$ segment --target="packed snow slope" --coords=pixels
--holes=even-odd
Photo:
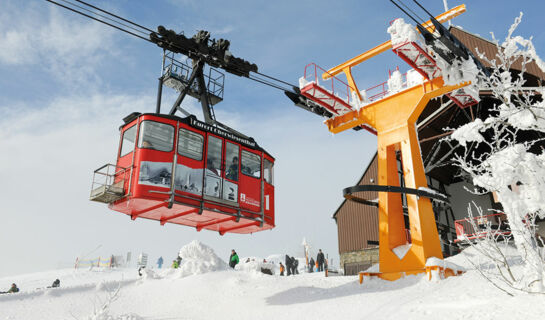
[[[211,248],[197,242],[192,242],[180,250],[185,256],[179,269],[149,269],[139,277],[136,269],[78,270],[64,269],[0,279],[0,289],[7,290],[13,281],[21,288],[20,293],[0,295],[0,319],[134,319],[343,319],[542,319],[545,312],[544,296],[522,294],[511,298],[495,288],[485,280],[459,255],[448,260],[470,269],[464,275],[432,283],[421,276],[410,276],[395,282],[371,280],[360,286],[356,276],[324,277],[324,273],[303,273],[288,277],[278,275],[278,268],[272,276],[263,274],[253,268],[240,267],[235,270],[228,268],[226,263],[217,257]],[[61,280],[61,288],[45,288],[57,278]],[[241,263],[245,263],[248,258],[241,258]]]

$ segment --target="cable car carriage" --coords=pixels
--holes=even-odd
[[[158,100],[156,113],[133,113],[123,119],[124,123],[120,129],[121,135],[116,164],[107,164],[95,170],[90,200],[107,203],[110,209],[129,215],[131,219],[142,218],[157,220],[162,224],[171,223],[194,227],[198,231],[206,229],[218,232],[222,235],[228,232],[246,234],[274,228],[274,195],[273,174],[274,158],[257,144],[254,140],[216,121],[212,106],[223,99],[223,74],[212,67],[206,76],[203,71],[206,60],[195,55],[191,66],[174,58],[174,52],[164,52],[162,74],[159,80]],[[181,92],[169,114],[160,114],[161,93],[163,84]],[[179,107],[186,94],[199,99],[203,108],[204,122]],[[239,74],[242,67],[249,66],[245,73],[258,68],[240,59],[231,61],[236,61]],[[207,43],[207,34],[201,32],[191,39],[200,43]],[[187,117],[183,118],[175,115],[176,111],[182,111]]]

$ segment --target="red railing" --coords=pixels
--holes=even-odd
[[[457,238],[454,242],[458,242],[466,239],[469,240],[482,238],[488,235],[488,230],[491,230],[494,236],[503,236],[511,234],[511,231],[507,225],[504,212],[495,214],[462,219],[455,221],[455,226]],[[490,229],[487,227],[490,226]]]
[[[350,105],[351,97],[350,92],[352,88],[346,83],[340,79],[330,74],[324,69],[320,67],[314,63],[309,63],[305,68],[304,78],[307,83],[315,83],[346,103]],[[329,79],[325,80],[322,77],[323,74],[329,74]]]
[[[379,100],[383,98],[387,95],[390,90],[388,90],[388,80],[378,84],[377,85],[366,90],[364,91],[367,95],[367,100],[371,101],[371,102]],[[401,74],[402,88],[407,88],[407,72]],[[388,78],[391,78],[393,71],[389,69],[388,74]],[[395,71],[399,71],[399,67],[397,67]]]

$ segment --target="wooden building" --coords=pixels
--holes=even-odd
[[[439,140],[449,134],[444,128],[456,128],[477,118],[486,119],[490,114],[490,108],[497,103],[490,92],[480,91],[480,103],[462,110],[455,103],[449,102],[447,97],[431,101],[421,115],[417,123],[421,151],[429,187],[447,195],[450,201],[450,206],[434,201],[433,206],[444,255],[449,256],[458,252],[458,248],[452,243],[456,236],[453,221],[467,217],[468,205],[473,202],[484,210],[501,208],[493,199],[492,194],[474,195],[465,189],[474,189],[470,182],[465,181],[458,168],[448,163],[456,151],[452,146]],[[378,208],[344,200],[333,215],[337,225],[340,263],[346,275],[355,274],[378,262]],[[484,54],[488,59],[493,59],[497,51],[495,44],[488,40],[452,26],[449,30],[477,56],[477,51]],[[545,75],[533,61],[526,66],[525,77],[527,87],[539,87]],[[357,185],[377,183],[377,154],[373,158],[357,182]],[[536,132],[525,132],[522,139],[532,139],[542,136]],[[521,63],[512,65],[511,73],[516,74],[521,72]],[[366,193],[366,199],[378,199],[378,193]],[[399,162],[400,184],[403,185],[403,179],[400,160]],[[482,61],[487,68],[491,66]]]

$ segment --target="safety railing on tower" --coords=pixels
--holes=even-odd
[[[310,63],[305,68],[304,76],[299,80],[299,84],[302,94],[308,98],[322,106],[335,115],[340,115],[357,108],[358,103],[351,96],[351,89],[349,85],[336,77],[332,76],[325,81],[321,75],[328,72],[314,63]]]

